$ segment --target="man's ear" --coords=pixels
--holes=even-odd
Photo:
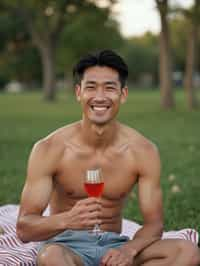
[[[75,87],[76,98],[79,103],[80,100],[80,96],[81,88],[79,84],[76,84]]]
[[[123,87],[121,90],[121,97],[120,101],[122,104],[126,102],[128,95],[128,87]]]

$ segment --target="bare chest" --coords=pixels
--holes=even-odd
[[[126,150],[122,151],[116,151],[108,152],[104,154],[98,154],[82,152],[73,150],[69,153],[69,152],[64,155],[62,160],[59,165],[56,176],[54,178],[54,183],[55,193],[61,197],[74,199],[83,198],[87,196],[87,195],[84,189],[84,182],[87,169],[101,168],[104,182],[104,189],[102,197],[108,200],[120,200],[126,197],[133,187],[137,180],[137,166],[133,159],[130,155]]]

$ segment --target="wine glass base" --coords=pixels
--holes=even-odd
[[[100,228],[99,225],[96,224],[93,229],[92,232],[93,234],[97,236],[103,234],[103,232]]]

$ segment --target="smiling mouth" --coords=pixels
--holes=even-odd
[[[111,107],[109,106],[97,106],[91,105],[91,109],[95,111],[105,111],[109,109]]]

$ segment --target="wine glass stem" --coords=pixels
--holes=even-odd
[[[93,229],[93,233],[97,235],[98,235],[101,231],[99,224],[95,224],[95,225]]]

